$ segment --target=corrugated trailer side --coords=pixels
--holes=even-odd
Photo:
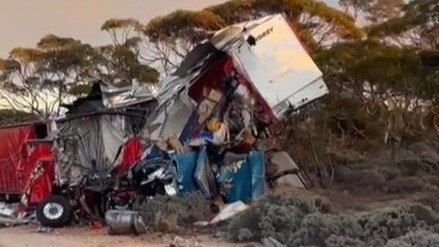
[[[27,162],[27,151],[26,142],[31,139],[35,139],[36,135],[34,125],[26,125],[11,127],[0,128],[0,194],[21,194],[32,169]]]

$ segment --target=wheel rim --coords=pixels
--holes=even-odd
[[[43,211],[44,216],[48,219],[50,220],[54,220],[58,219],[63,215],[64,211],[64,209],[62,205],[61,204],[52,202],[53,203],[48,203],[44,206]]]

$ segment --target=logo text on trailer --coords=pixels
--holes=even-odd
[[[259,41],[269,35],[273,33],[274,29],[274,27],[272,27],[268,29],[267,30],[260,34],[256,37],[256,41]]]

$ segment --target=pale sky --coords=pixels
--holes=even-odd
[[[222,0],[107,0],[0,0],[0,57],[6,57],[11,49],[15,47],[34,47],[41,37],[47,34],[54,34],[60,36],[72,37],[94,45],[100,45],[110,43],[109,37],[104,32],[100,31],[100,27],[105,20],[112,18],[134,18],[144,23],[156,16],[166,14],[178,9],[186,9],[197,10],[215,4],[226,2]],[[339,0],[327,0],[327,2],[335,3]]]

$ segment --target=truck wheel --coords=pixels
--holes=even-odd
[[[70,203],[65,197],[57,195],[53,195],[48,198],[42,202],[37,206],[36,212],[36,216],[41,225],[47,227],[60,227],[64,226],[69,223],[72,217],[73,211],[72,205]]]

